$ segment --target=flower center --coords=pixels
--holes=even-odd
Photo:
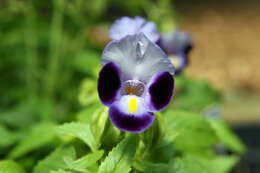
[[[136,111],[138,107],[138,104],[136,98],[132,97],[129,99],[128,109],[131,114],[134,114]]]
[[[145,86],[142,82],[135,80],[129,80],[125,82],[124,81],[121,92],[124,95],[131,95],[142,96],[142,95],[144,92]]]

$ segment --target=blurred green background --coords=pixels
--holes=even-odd
[[[199,0],[178,0],[174,1],[164,0],[133,0],[129,1],[115,0],[42,0],[35,1],[31,0],[0,0],[0,136],[0,159],[7,157],[19,158],[23,151],[12,150],[16,143],[28,135],[28,131],[43,122],[63,123],[80,118],[82,114],[91,111],[101,104],[98,99],[96,91],[96,82],[98,73],[101,67],[100,58],[104,46],[110,41],[108,33],[111,23],[116,19],[122,16],[142,16],[156,23],[160,31],[170,31],[175,28],[190,32],[193,38],[194,48],[190,55],[191,64],[185,71],[185,75],[179,78],[176,84],[180,89],[181,96],[174,98],[171,106],[201,112],[217,108],[217,114],[234,126],[240,134],[247,136],[259,132],[260,114],[260,61],[259,57],[260,31],[259,16],[260,6],[257,0],[244,1],[240,0],[223,1],[211,0],[207,1]],[[38,159],[45,155],[45,151],[49,151],[54,146],[42,148],[39,154],[21,161],[28,168]],[[250,140],[256,152],[260,152],[259,141]],[[253,126],[253,133],[249,130],[246,134],[244,128]]]

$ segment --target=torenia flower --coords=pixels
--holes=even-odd
[[[190,51],[192,47],[191,38],[189,34],[185,32],[181,32],[177,30],[176,31],[168,33],[162,34],[159,41],[159,45],[166,53],[167,54],[174,65],[176,74],[178,74],[187,66],[188,62],[188,54]]]
[[[135,34],[144,33],[145,36],[153,42],[155,42],[159,40],[160,35],[158,31],[157,30],[156,26],[153,22],[149,22],[144,19],[144,18],[138,16],[134,18],[126,17],[122,17],[114,22],[110,30],[110,37],[115,40],[119,40],[128,35],[133,35]]]
[[[152,124],[155,118],[152,112],[163,110],[169,103],[173,94],[174,86],[174,68],[167,56],[159,47],[147,38],[143,33],[133,35],[129,35],[119,40],[111,41],[104,50],[101,60],[103,67],[99,74],[98,85],[98,94],[103,104],[109,107],[109,116],[112,123],[121,130],[136,133],[142,132]]]

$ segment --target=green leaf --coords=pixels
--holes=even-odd
[[[112,121],[107,121],[106,125],[102,138],[102,147],[107,150],[109,151],[110,150],[118,144],[123,138],[123,132],[116,128],[111,122]]]
[[[63,169],[67,168],[67,164],[65,163],[64,158],[70,158],[74,160],[76,157],[75,151],[73,147],[69,146],[71,147],[60,147],[58,148],[44,159],[38,163],[34,169],[34,173],[48,173],[52,170]]]
[[[87,105],[84,109],[77,113],[77,119],[78,121],[83,123],[90,124],[92,120],[93,114],[97,114],[95,113],[100,110],[97,110],[102,106],[103,108],[103,106],[99,100],[98,102],[90,105]]]
[[[71,173],[73,172],[63,170],[61,169],[57,170],[53,170],[49,172],[51,173]]]
[[[86,106],[91,104],[100,103],[97,91],[97,80],[89,79],[90,78],[86,79],[81,83],[80,88],[78,99],[81,104]]]
[[[91,125],[87,124],[76,122],[70,122],[72,123],[67,123],[59,126],[58,128],[58,132],[61,134],[70,135],[74,137],[76,137],[80,139],[86,143],[91,149],[92,151],[96,151],[97,149],[97,145],[94,137],[91,131],[90,126]]]
[[[104,151],[100,150],[102,151],[98,151],[93,153],[88,154],[77,160],[72,160],[72,158],[70,157],[65,157],[64,159],[69,169],[74,170],[80,172],[85,172],[86,168],[88,168],[94,165],[99,160],[100,160],[104,153]]]
[[[148,160],[155,163],[167,163],[173,158],[175,151],[173,146],[174,142],[172,140],[171,142],[167,141],[163,141],[159,144],[161,145],[156,146],[154,149],[149,152],[149,155]],[[160,157],[158,157],[158,153],[160,153]]]
[[[177,173],[212,173],[210,165],[205,165],[205,163],[195,157],[186,156],[182,158],[178,158],[174,160],[173,165],[172,172]]]
[[[98,173],[126,173],[130,172],[131,168],[131,165],[136,152],[138,140],[138,136],[135,134],[131,134],[119,143],[108,155],[102,163],[99,169]]]
[[[141,134],[142,139],[147,149],[148,150],[149,150],[155,147],[162,142],[162,140],[165,134],[165,123],[162,115],[160,114],[162,113],[155,113],[156,118],[154,122],[150,128],[142,133]]]
[[[237,152],[241,154],[243,154],[246,150],[246,148],[239,138],[235,135],[225,122],[221,121],[223,120],[216,119],[210,118],[212,119],[208,119],[208,120],[215,132],[221,143],[223,143],[223,145],[232,151]]]
[[[207,159],[199,157],[197,157],[189,155],[190,156],[185,156],[182,158],[178,158],[173,161],[174,164],[173,165],[172,172],[177,173],[190,173],[188,172],[197,173],[228,173],[231,169],[237,162],[237,157],[233,156],[220,156],[213,159]]]
[[[97,110],[93,115],[92,121],[91,124],[91,130],[96,140],[98,145],[100,145],[101,138],[105,129],[105,126],[108,119],[108,108],[103,106]]]
[[[229,173],[233,167],[237,164],[239,159],[238,158],[237,156],[219,156],[217,157],[210,163],[213,167],[213,171],[215,172],[212,173]]]
[[[145,161],[136,160],[133,164],[133,167],[139,171],[141,172],[148,173],[169,173],[170,166],[168,164],[160,163],[153,163]]]
[[[0,140],[0,148],[9,146],[16,142],[17,139],[14,133],[8,130],[5,126],[0,124],[0,135],[1,139],[2,139],[4,140]]]
[[[35,124],[25,137],[21,140],[19,144],[13,149],[9,155],[10,158],[16,158],[21,156],[29,152],[47,144],[51,142],[56,135],[55,134],[55,124],[54,124],[50,122],[42,122],[44,123],[36,124]]]
[[[172,136],[176,136],[174,143],[175,149],[185,153],[208,154],[206,155],[211,154],[211,146],[217,142],[217,138],[213,130],[208,122],[201,116],[192,112],[179,110],[172,110],[165,113],[166,131],[166,139],[172,139]]]
[[[15,162],[11,160],[4,160],[0,161],[0,172],[3,173],[25,173],[25,171]]]
[[[207,82],[194,80],[181,76],[183,77],[180,77],[176,78],[177,82],[176,83],[180,85],[175,89],[179,92],[176,92],[176,97],[174,104],[177,108],[180,108],[190,110],[199,110],[206,107],[208,105],[214,104],[219,102],[221,97],[220,98],[220,93],[213,89]]]

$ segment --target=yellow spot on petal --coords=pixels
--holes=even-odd
[[[172,63],[176,69],[178,69],[180,65],[179,59],[175,56],[171,56],[169,57]]]
[[[129,99],[129,105],[128,106],[129,112],[133,114],[134,113],[135,113],[138,107],[138,104],[136,98],[132,97]]]

